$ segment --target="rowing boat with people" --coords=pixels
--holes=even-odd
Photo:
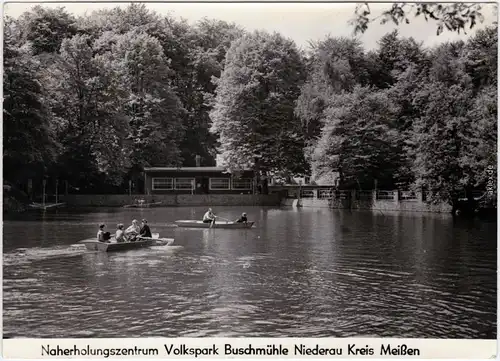
[[[159,238],[159,233],[153,233],[151,238],[147,237],[139,237],[134,241],[116,242],[115,238],[111,238],[110,242],[102,242],[98,241],[94,238],[90,239],[86,239],[79,242],[80,244],[84,244],[88,250],[94,251],[105,252],[122,251],[153,246],[170,246],[174,242],[174,238]]]
[[[178,227],[189,228],[211,228],[234,229],[241,229],[250,228],[254,225],[254,221],[248,222],[242,222],[222,221],[218,221],[207,223],[202,221],[192,220],[178,220],[175,222]]]

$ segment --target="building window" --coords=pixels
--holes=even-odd
[[[173,189],[173,179],[171,178],[152,178],[152,189],[155,190],[169,190]]]
[[[175,189],[180,190],[190,190],[194,188],[194,178],[176,178],[175,181]]]
[[[248,190],[252,189],[252,179],[250,178],[241,178],[237,179],[237,178],[232,180],[232,188],[236,190]]]
[[[210,189],[213,190],[229,190],[230,188],[230,178],[210,178]]]

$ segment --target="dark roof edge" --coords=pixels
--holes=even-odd
[[[226,168],[222,167],[144,167],[144,171],[147,172],[173,171],[180,172],[185,171],[194,172],[199,171],[203,172],[203,171],[207,172],[214,171],[229,172]],[[242,171],[253,171],[250,169],[246,169]]]

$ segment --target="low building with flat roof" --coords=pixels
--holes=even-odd
[[[145,185],[145,194],[149,195],[156,194],[254,194],[254,172],[250,170],[239,172],[237,176],[227,172],[225,168],[213,166],[199,166],[195,167],[148,167],[144,168]]]

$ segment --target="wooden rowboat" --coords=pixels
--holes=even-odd
[[[255,222],[250,222],[242,223],[227,221],[216,221],[211,227],[211,223],[205,223],[201,221],[193,220],[179,220],[175,222],[178,227],[191,228],[213,228],[234,229],[238,229],[251,228]]]
[[[159,238],[159,233],[153,233],[153,238],[141,237],[133,242],[125,241],[127,242],[117,242],[113,237],[109,243],[105,242],[98,242],[95,238],[83,240],[78,243],[84,244],[88,250],[95,251],[104,252],[123,251],[127,250],[140,248],[154,246],[169,246],[175,241],[171,238]]]

